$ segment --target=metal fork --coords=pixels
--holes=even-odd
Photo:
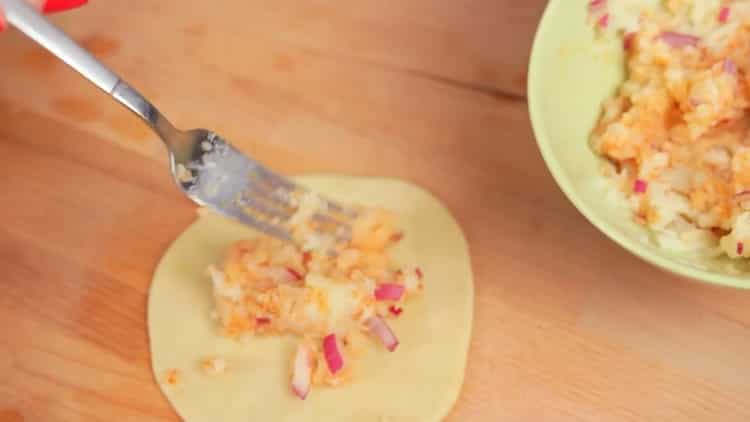
[[[200,205],[251,226],[269,235],[286,240],[293,240],[289,219],[298,209],[300,199],[307,191],[288,179],[270,170],[251,158],[243,154],[214,132],[204,129],[181,131],[174,127],[149,101],[23,0],[0,0],[8,22],[49,51],[145,121],[164,143],[168,149],[171,172],[177,184],[189,198]],[[349,222],[356,213],[325,199],[323,209],[314,216],[319,231],[330,232],[340,239],[349,237]]]

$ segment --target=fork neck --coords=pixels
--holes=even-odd
[[[111,95],[122,104],[138,116],[151,127],[166,145],[170,148],[172,147],[169,141],[176,138],[179,134],[179,132],[158,109],[136,90],[120,79],[112,91]]]

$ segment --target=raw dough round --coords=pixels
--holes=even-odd
[[[200,218],[171,245],[155,271],[148,303],[148,325],[154,374],[160,387],[179,415],[188,422],[220,421],[229,422],[265,421],[272,422],[437,422],[447,415],[459,395],[466,363],[472,325],[473,305],[473,283],[468,246],[459,226],[449,213],[435,198],[418,187],[396,180],[355,178],[336,176],[307,176],[296,179],[302,184],[340,202],[384,207],[396,212],[406,235],[393,252],[394,262],[419,265],[425,274],[425,294],[410,301],[401,317],[388,321],[401,342],[395,353],[389,353],[375,341],[361,363],[361,371],[351,384],[336,389],[316,387],[303,402],[290,392],[291,360],[297,343],[292,337],[252,338],[244,343],[219,336],[216,323],[210,319],[213,306],[211,283],[204,273],[208,265],[220,261],[223,251],[232,241],[254,236],[253,230],[211,214]],[[225,373],[213,376],[204,375],[199,365],[201,359],[213,356],[224,358],[229,366]],[[165,383],[165,373],[172,368],[180,370],[180,382],[174,386]]]

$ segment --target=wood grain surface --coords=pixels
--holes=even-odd
[[[544,0],[508,0],[260,1],[191,2],[138,0],[125,2],[93,1],[87,8],[54,18],[80,41],[154,100],[181,127],[205,126],[217,129],[254,157],[288,173],[322,172],[399,177],[423,185],[441,198],[458,218],[470,241],[477,290],[473,338],[464,390],[449,421],[750,421],[750,296],[745,292],[708,286],[676,278],[644,264],[603,237],[562,196],[546,170],[533,141],[524,94],[528,52]],[[0,181],[0,334],[0,421],[177,421],[151,377],[144,307],[152,272],[166,246],[194,219],[194,208],[169,181],[163,149],[143,125],[18,33],[0,35]]]

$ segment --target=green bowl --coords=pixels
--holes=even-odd
[[[656,246],[648,230],[634,222],[630,211],[624,204],[612,199],[609,185],[600,171],[601,161],[590,148],[589,136],[600,114],[603,101],[614,93],[624,77],[624,56],[621,40],[596,38],[593,28],[586,23],[588,0],[550,0],[535,37],[530,63],[528,92],[530,115],[538,146],[554,178],[567,197],[590,222],[616,243],[648,262],[678,275],[710,283],[741,288],[750,288],[750,276],[732,270],[729,258],[711,258],[695,254],[670,252]],[[644,0],[644,4],[654,3]]]

